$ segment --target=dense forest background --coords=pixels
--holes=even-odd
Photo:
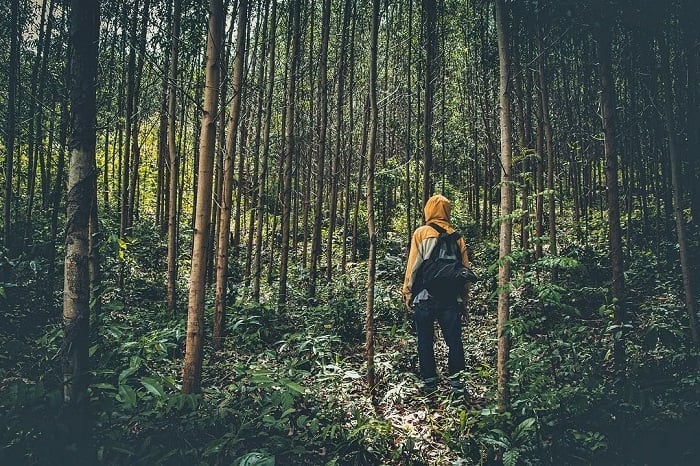
[[[689,0],[208,0],[8,0],[0,5],[0,101],[3,218],[0,267],[0,464],[550,464],[683,465],[697,462],[700,407],[697,308],[700,200],[700,2]],[[422,202],[435,192],[452,199],[452,223],[467,241],[477,274],[464,324],[467,400],[453,399],[445,382],[433,397],[420,394],[414,335],[400,292],[411,232],[422,223]]]

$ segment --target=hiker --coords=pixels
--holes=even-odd
[[[448,358],[448,373],[453,393],[464,394],[464,386],[460,378],[460,373],[465,367],[465,360],[463,344],[461,337],[461,316],[467,303],[468,283],[463,281],[457,283],[447,280],[439,280],[442,285],[447,284],[448,288],[436,289],[432,293],[428,291],[424,271],[428,263],[442,233],[456,239],[456,259],[462,269],[470,266],[465,241],[458,235],[450,224],[451,202],[443,195],[435,195],[426,201],[424,209],[425,224],[414,231],[405,274],[402,292],[407,310],[414,315],[420,373],[423,383],[422,389],[425,394],[436,391],[438,381],[434,349],[434,321],[438,321],[445,341],[449,349]]]

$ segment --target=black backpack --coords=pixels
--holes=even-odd
[[[439,300],[445,300],[456,299],[463,289],[464,285],[469,281],[474,282],[478,280],[475,274],[467,267],[462,264],[461,252],[458,245],[459,234],[455,232],[448,234],[446,230],[434,223],[430,223],[429,226],[436,230],[439,234],[436,245],[432,250],[430,256],[423,261],[419,268],[415,290],[427,289],[431,296]]]

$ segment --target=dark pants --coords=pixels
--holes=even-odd
[[[458,303],[441,303],[431,298],[425,301],[417,302],[414,307],[418,355],[422,380],[431,379],[437,377],[434,347],[434,321],[438,321],[444,338],[449,350],[448,355],[448,371],[450,376],[465,369],[465,360],[463,344],[461,337],[461,315]]]

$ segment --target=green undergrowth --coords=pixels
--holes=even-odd
[[[85,438],[91,464],[338,465],[417,465],[692,464],[698,452],[695,440],[699,425],[697,351],[690,342],[672,244],[629,256],[626,269],[627,302],[610,300],[606,249],[571,241],[556,257],[536,258],[517,249],[509,258],[513,271],[511,294],[510,409],[496,409],[496,364],[497,246],[491,243],[473,243],[476,271],[483,279],[473,287],[470,311],[463,333],[468,367],[463,376],[467,389],[466,399],[454,399],[444,379],[433,395],[421,395],[414,338],[398,292],[403,272],[401,243],[391,239],[378,258],[378,280],[375,292],[377,385],[373,404],[364,380],[365,263],[350,264],[346,273],[319,287],[315,299],[306,298],[303,272],[295,269],[286,309],[280,313],[272,303],[277,290],[263,283],[263,304],[253,303],[245,286],[235,276],[245,258],[234,261],[225,337],[219,350],[210,347],[211,296],[206,305],[207,328],[201,395],[180,394],[186,323],[183,304],[175,316],[167,316],[163,299],[162,240],[154,230],[141,226],[132,240],[108,236],[104,242],[105,279],[101,309],[92,315],[90,403]],[[0,464],[70,464],[81,447],[63,412],[60,373],[60,294],[49,286],[42,261],[27,256],[6,261],[3,287],[0,368]],[[616,338],[623,339],[628,353],[624,378],[613,374],[611,347]],[[617,305],[624,305],[630,317],[623,328],[615,326],[611,314]],[[446,363],[446,349],[437,337],[438,363]],[[185,276],[179,298],[186,298]],[[124,287],[113,286],[123,276]]]

